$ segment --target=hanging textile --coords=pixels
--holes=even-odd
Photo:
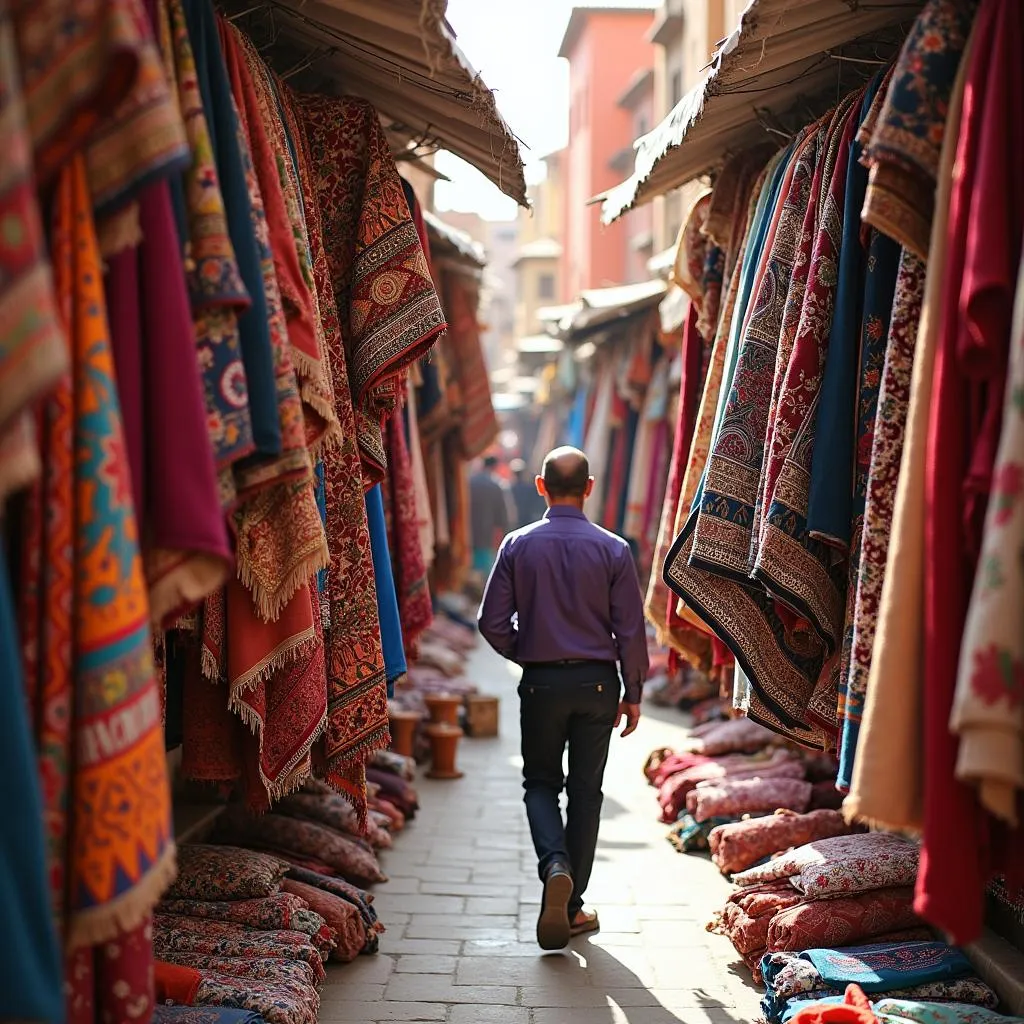
[[[394,681],[407,672],[403,631],[391,562],[383,503],[380,485],[376,485],[365,494],[365,501],[373,559],[378,613],[389,698],[393,695]]]
[[[909,397],[894,499],[888,551],[880,594],[875,643],[873,647],[850,793],[843,805],[848,816],[898,830],[921,828],[921,728],[923,689],[921,662],[922,646],[924,527],[924,476],[928,418],[932,397],[932,379],[946,258],[947,219],[963,101],[963,86],[969,49],[967,45],[951,89],[940,160],[936,176],[938,185],[921,313],[915,346]],[[914,51],[907,46],[901,55],[890,92],[897,90],[906,62],[912,75],[916,62]]]
[[[362,823],[366,817],[365,763],[368,756],[388,743],[386,675],[383,657],[356,421],[340,322],[322,225],[312,176],[314,165],[295,96],[281,86],[286,126],[296,146],[302,194],[312,199],[306,205],[308,235],[319,308],[341,430],[341,444],[323,452],[326,528],[332,557],[326,579],[326,597],[330,611],[327,635],[327,718],[320,755],[330,782],[353,802]]]
[[[82,157],[76,157],[63,174],[57,196],[52,250],[57,290],[66,311],[74,370],[45,409],[47,473],[45,493],[48,524],[39,562],[31,567],[26,596],[37,595],[42,633],[25,636],[28,664],[38,675],[27,684],[38,701],[41,773],[46,782],[52,882],[59,912],[66,916],[69,948],[87,947],[138,927],[175,871],[169,795],[161,730],[161,704],[154,674],[147,596],[141,563],[102,290],[100,260]],[[70,734],[65,731],[61,707],[71,707]],[[143,976],[133,979],[144,990],[150,982]]]
[[[421,529],[422,523],[413,464],[406,442],[401,410],[396,409],[385,425],[385,442],[388,453],[388,470],[383,486],[389,517],[388,538],[394,582],[400,613],[401,628],[406,652],[413,651],[418,638],[431,624],[433,615]],[[414,422],[415,412],[410,409],[410,424]],[[425,498],[426,487],[425,479],[422,484]],[[432,536],[429,554],[433,555]],[[410,388],[410,402],[414,399]],[[418,446],[418,436],[413,443]]]
[[[181,258],[168,185],[160,181],[148,187],[138,200],[141,244],[108,258],[106,289],[111,334],[135,507],[142,527],[142,551],[150,593],[150,607],[155,625],[168,625],[218,587],[232,567],[233,558],[219,498],[215,464],[209,443],[205,405],[196,366],[196,340],[184,277],[167,271]]]
[[[381,481],[386,460],[379,424],[393,409],[398,399],[395,375],[432,347],[446,324],[390,150],[375,110],[363,100],[310,95],[296,97],[296,109],[307,134],[313,177],[311,181],[323,218],[323,239],[342,327],[343,353],[330,352],[330,361],[346,358],[357,419],[366,487]]]
[[[994,489],[987,515],[979,564],[982,568],[975,579],[961,648],[956,696],[950,725],[960,737],[956,777],[977,790],[979,803],[986,812],[1015,829],[1020,825],[1018,802],[1024,786],[1024,645],[1019,622],[1024,600],[1024,399],[1024,260],[1020,261],[1017,279],[1008,377],[999,445],[993,477]]]
[[[924,260],[929,258],[930,229],[935,205],[935,188],[949,95],[977,7],[977,0],[928,0],[906,39],[882,108],[864,155],[871,171],[863,212],[863,219]]]
[[[4,662],[0,690],[0,754],[7,793],[5,810],[6,820],[0,845],[0,898],[5,909],[6,926],[17,940],[10,943],[0,966],[0,1016],[6,1020],[40,1021],[49,1024],[61,1024],[64,1018],[61,966],[49,888],[47,859],[42,828],[44,806],[40,788],[36,751],[32,745],[26,713],[18,644],[4,550],[0,549],[0,654]],[[4,54],[3,36],[7,33],[0,10],[0,54]]]
[[[161,48],[167,73],[175,90],[192,153],[192,162],[180,182],[173,183],[173,195],[196,333],[198,365],[202,374],[208,432],[218,473],[221,503],[226,510],[237,504],[233,466],[256,451],[249,405],[246,369],[242,357],[238,318],[251,301],[241,278],[229,232],[209,128],[204,111],[193,54],[182,8],[174,2],[159,5]]]
[[[306,439],[310,452],[315,456],[323,442],[336,442],[339,429],[329,378],[315,320],[315,302],[297,178],[283,122],[275,101],[268,70],[250,39],[224,18],[218,18],[218,29],[233,93],[244,126],[264,207],[275,276],[286,320],[288,353],[298,384],[303,405]]]
[[[934,375],[925,493],[925,596],[923,754],[924,801],[922,854],[915,901],[917,912],[961,943],[972,941],[981,931],[984,887],[1004,855],[1019,877],[1024,851],[999,851],[989,818],[980,810],[973,789],[954,777],[960,739],[949,728],[962,636],[992,478],[1002,414],[1014,290],[1024,228],[1024,201],[1016,180],[1024,159],[1024,122],[1010,97],[1024,95],[1024,70],[1019,59],[1024,43],[1024,18],[1018,4],[982,0],[975,26],[975,41],[965,81],[965,108],[960,134],[947,237],[948,255]],[[997,210],[987,197],[1002,196]]]

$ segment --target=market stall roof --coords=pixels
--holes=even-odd
[[[581,308],[572,319],[570,329],[571,334],[578,334],[613,322],[618,319],[631,316],[657,304],[667,291],[667,284],[664,280],[656,279],[636,284],[583,291],[580,296]]]
[[[446,223],[443,219],[429,211],[424,210],[423,215],[429,236],[432,256],[448,257],[481,269],[487,265],[486,253],[483,246],[474,240],[466,233]]]
[[[447,0],[219,0],[225,14],[250,35],[267,60],[295,87],[308,91],[359,96],[373,103],[394,134],[416,140],[420,148],[446,149],[475,166],[503,192],[525,207],[528,203],[519,141],[499,114],[495,98],[457,45],[455,33],[445,18]]]
[[[702,81],[685,96],[661,124],[637,141],[633,175],[602,195],[602,220],[609,224],[627,211],[718,167],[730,155],[771,138],[767,126],[774,116],[782,135],[793,128],[777,120],[799,110],[800,125],[825,112],[840,90],[849,90],[896,50],[924,0],[749,0],[736,29],[717,49]]]

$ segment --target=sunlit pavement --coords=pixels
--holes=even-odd
[[[378,1024],[385,1021],[438,1021],[450,1024],[689,1024],[748,1022],[759,1016],[758,995],[727,941],[704,930],[708,919],[725,901],[730,887],[706,858],[677,854],[665,839],[666,828],[657,821],[655,794],[643,778],[642,765],[653,747],[677,745],[686,733],[677,711],[650,708],[634,736],[614,739],[606,779],[603,824],[587,905],[599,910],[602,933],[575,940],[564,953],[543,955],[533,941],[540,891],[521,798],[515,670],[483,646],[474,653],[467,675],[502,701],[501,738],[460,741],[459,763],[466,776],[457,782],[419,781],[422,809],[416,821],[396,838],[396,848],[382,857],[390,882],[375,889],[377,910],[388,929],[377,957],[330,968],[322,999],[321,1024]]]

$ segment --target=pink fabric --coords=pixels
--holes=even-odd
[[[802,767],[794,763],[794,768],[782,764],[777,771],[787,773],[778,777],[745,779],[699,784],[687,797],[687,808],[699,823],[715,817],[738,818],[745,814],[768,813],[781,808],[804,812],[809,804],[812,785],[791,774],[796,770],[802,776]]]

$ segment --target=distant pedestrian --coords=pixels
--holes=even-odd
[[[474,573],[485,578],[490,571],[500,540],[510,527],[512,516],[512,502],[508,486],[498,475],[499,459],[494,456],[486,456],[483,461],[481,469],[470,477],[470,499],[471,539],[473,551],[472,568]]]
[[[522,528],[542,518],[546,510],[546,503],[538,489],[535,476],[529,473],[525,462],[521,458],[511,461],[509,468],[513,476],[511,490],[516,512],[516,528]]]
[[[520,687],[523,770],[526,809],[544,888],[537,933],[538,945],[547,950],[563,948],[572,936],[599,929],[598,915],[583,910],[583,899],[592,871],[603,799],[602,784],[612,731],[625,717],[624,737],[635,731],[639,719],[642,688],[649,666],[640,584],[627,542],[589,522],[582,509],[594,486],[585,453],[573,448],[558,448],[546,456],[538,485],[548,507],[543,519],[504,538],[484,593],[478,617],[481,633],[498,653],[524,667]],[[564,824],[558,800],[564,786],[568,796],[567,818]],[[563,756],[568,745],[568,779],[563,773]],[[619,664],[625,686],[620,700]]]

